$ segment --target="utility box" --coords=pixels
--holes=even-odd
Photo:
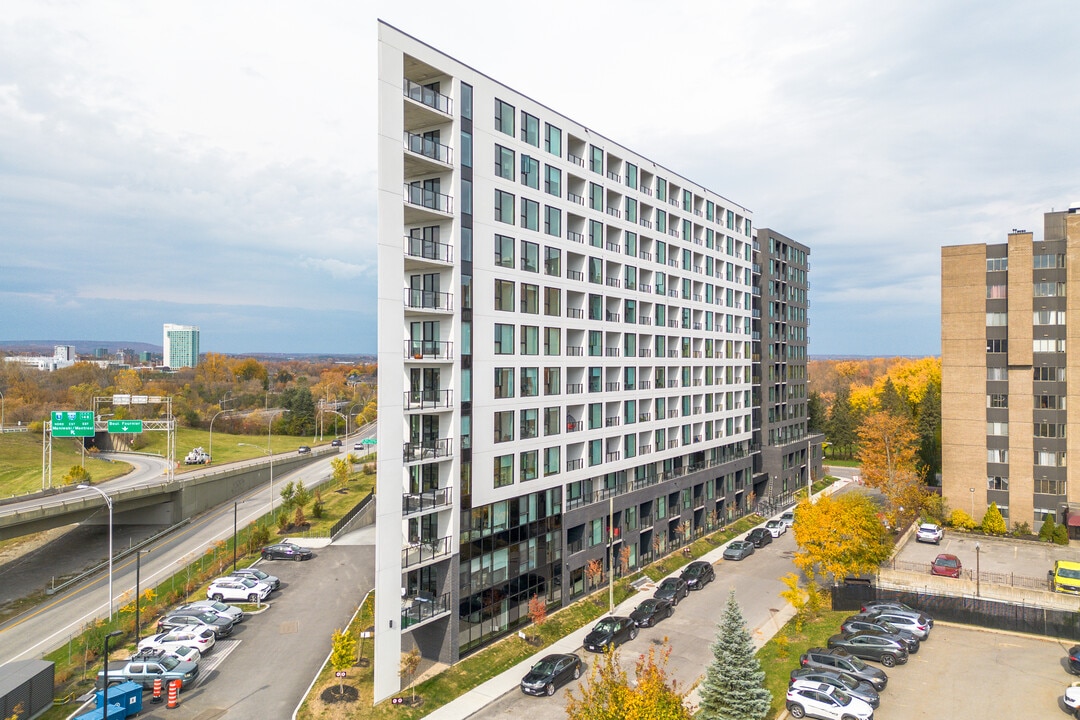
[[[120,717],[126,718],[130,717],[142,711],[142,702],[143,690],[142,685],[128,681],[109,688],[109,695],[108,700],[110,705],[120,705],[126,713]],[[97,690],[96,695],[96,704],[99,709],[103,705],[104,694],[103,690]]]

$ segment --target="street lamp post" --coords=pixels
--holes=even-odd
[[[345,420],[345,441],[347,444],[349,433],[349,418],[347,414],[343,414],[339,412],[332,410],[324,408],[325,412],[329,412],[341,417]]]
[[[103,681],[102,716],[103,718],[108,716],[108,695],[109,691],[108,676],[109,650],[109,640],[114,637],[124,634],[119,630],[115,630],[105,635],[104,640],[104,653],[103,658],[104,668]]]
[[[109,616],[110,622],[113,618],[113,589],[112,585],[113,577],[113,504],[111,498],[104,491],[97,487],[85,483],[77,485],[77,489],[87,489],[92,490],[98,493],[103,497],[108,509],[109,516],[108,527],[108,594]]]

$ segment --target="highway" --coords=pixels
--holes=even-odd
[[[64,644],[92,621],[109,615],[108,582],[107,572],[103,571],[95,577],[48,598],[44,603],[0,625],[0,664],[14,660],[36,658]],[[151,587],[185,567],[215,544],[232,537],[234,514],[233,502],[191,518],[189,523],[168,536],[156,541],[142,552],[140,574],[142,588]],[[270,497],[269,486],[248,493],[236,499],[236,526],[241,529],[266,513],[273,499],[275,507],[281,503],[277,494],[284,483],[302,479],[309,489],[329,480],[332,455],[297,470],[274,477],[274,498]],[[135,593],[136,557],[132,556],[114,561],[113,580],[114,608],[118,607],[123,597]],[[146,474],[161,473],[161,467],[148,462],[142,471],[97,486],[107,491],[141,482],[160,482],[160,475],[147,479]],[[88,566],[107,559],[107,533],[101,532],[98,548],[83,548]],[[349,444],[375,435],[375,425],[371,424],[349,439]],[[49,562],[47,548],[39,562]],[[26,594],[41,588],[27,587]],[[97,494],[90,490],[74,492]]]

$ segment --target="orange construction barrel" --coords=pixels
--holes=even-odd
[[[176,708],[179,704],[179,694],[181,682],[180,680],[173,680],[169,682],[168,693],[167,708]]]
[[[151,700],[152,703],[160,703],[162,700],[162,688],[163,682],[161,678],[155,678],[153,686],[153,692]]]

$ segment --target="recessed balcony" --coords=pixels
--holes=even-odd
[[[404,291],[404,304],[406,309],[411,311],[449,313],[453,312],[453,295],[449,293],[409,288]]]
[[[417,595],[403,597],[401,608],[401,629],[410,629],[426,622],[449,614],[451,597],[449,592],[437,597],[430,593],[418,593]]]
[[[411,442],[403,443],[403,461],[407,463],[446,459],[451,456],[452,448],[452,438],[436,438],[417,442]]]
[[[406,265],[407,267],[423,265],[449,265],[453,263],[453,246],[448,244],[425,238],[406,235],[404,239],[404,253],[409,260]]]
[[[432,360],[448,361],[453,359],[453,343],[448,341],[422,340],[406,340],[404,346],[404,353],[406,360],[411,359],[415,361]]]
[[[405,128],[416,129],[452,120],[452,99],[431,88],[421,85],[406,78],[403,82],[404,110]]]
[[[401,549],[401,565],[403,569],[413,566],[450,556],[452,545],[450,535],[435,539],[428,539],[412,543]]]
[[[451,168],[453,160],[452,148],[439,142],[433,138],[406,132],[403,136],[403,144],[406,152],[404,158],[404,177],[410,178],[444,171]]]
[[[443,220],[453,214],[453,198],[446,194],[422,186],[405,183],[403,187],[403,200],[405,204],[404,222],[409,225],[417,225],[427,222]]]
[[[403,405],[405,411],[424,410],[452,410],[453,398],[452,389],[432,389],[408,390],[403,393]]]
[[[429,490],[421,493],[408,493],[402,495],[402,515],[411,515],[440,509],[452,505],[452,487]]]

